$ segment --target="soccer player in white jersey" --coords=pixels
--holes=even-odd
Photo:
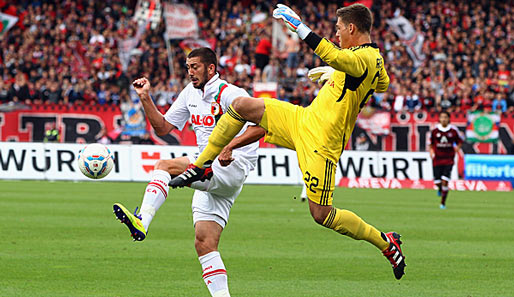
[[[256,141],[264,135],[264,130],[249,125],[244,133],[241,133],[215,161],[200,181],[192,183],[190,187],[196,189],[193,196],[192,207],[195,232],[195,246],[202,268],[204,280],[212,296],[230,296],[229,292],[225,267],[218,251],[218,244],[221,233],[228,220],[231,207],[242,188],[247,175],[256,166],[258,145]],[[200,153],[204,149],[219,117],[226,111],[235,98],[249,95],[246,91],[219,78],[217,71],[217,59],[215,54],[210,48],[201,48],[191,51],[186,60],[190,81],[164,116],[158,111],[150,96],[150,82],[145,78],[134,80],[133,85],[141,100],[147,117],[158,135],[165,135],[174,129],[182,129],[190,118],[196,135]],[[160,160],[155,164],[152,179],[146,187],[139,214],[133,214],[119,203],[113,204],[114,212],[117,218],[128,227],[134,240],[140,241],[145,239],[150,224],[156,212],[167,198],[171,176],[179,175],[196,159],[189,156],[165,160]]]

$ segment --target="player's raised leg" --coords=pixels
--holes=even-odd
[[[158,210],[167,198],[169,188],[168,184],[172,176],[183,172],[187,167],[190,161],[186,156],[174,159],[166,160],[159,160],[155,165],[151,180],[146,187],[139,214],[135,213],[133,214],[125,208],[122,204],[118,203],[114,204],[113,208],[116,216],[121,222],[127,225],[134,240],[140,241],[145,240],[150,223]]]
[[[248,121],[259,124],[264,113],[265,107],[264,103],[262,99],[247,97],[239,97],[234,100],[225,114],[220,119],[209,138],[209,141],[207,146],[202,153],[194,163],[195,166],[202,167],[205,162],[214,160],[225,146],[238,134],[246,122]]]
[[[186,171],[178,176],[172,179],[169,185],[174,188],[186,186],[196,181],[203,180],[208,177],[203,167],[208,162],[212,162],[219,154],[222,150],[241,130],[247,121],[259,124],[263,116],[265,109],[264,101],[262,99],[247,97],[238,97],[232,103],[226,113],[222,115],[211,134],[208,140],[208,144],[193,165],[188,167]]]
[[[340,209],[330,206],[322,206],[309,199],[309,204],[312,215],[316,222],[339,233],[350,237],[356,240],[365,240],[377,247],[390,262],[392,265],[394,274],[397,280],[404,276],[405,259],[400,246],[402,243],[400,240],[400,235],[394,232],[386,233],[381,232],[354,213],[348,210]]]

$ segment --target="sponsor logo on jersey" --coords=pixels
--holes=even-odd
[[[213,115],[197,115],[193,114],[191,117],[191,121],[193,125],[197,125],[207,127],[213,127],[215,124],[215,119]]]

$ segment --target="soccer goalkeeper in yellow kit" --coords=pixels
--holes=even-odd
[[[372,18],[370,10],[362,4],[356,4],[337,10],[338,19],[336,26],[340,48],[317,35],[301,22],[300,17],[287,6],[278,4],[273,14],[275,18],[282,19],[290,30],[297,33],[314,51],[318,56],[335,70],[310,106],[305,108],[274,99],[262,99],[242,97],[237,98],[221,118],[209,139],[209,144],[193,165],[170,182],[171,187],[183,186],[200,179],[209,178],[211,168],[205,165],[212,161],[241,129],[247,121],[256,123],[266,131],[265,141],[295,150],[307,189],[310,211],[316,222],[341,234],[360,240],[366,240],[380,249],[392,265],[395,277],[399,279],[404,275],[405,259],[401,249],[400,235],[394,232],[384,233],[369,225],[353,212],[332,207],[332,199],[335,181],[336,164],[345,147],[352,132],[359,112],[374,92],[385,92],[389,84],[389,78],[385,69],[383,59],[376,44],[371,42],[370,37]],[[260,135],[255,133],[257,139]]]

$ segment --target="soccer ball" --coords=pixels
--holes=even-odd
[[[93,179],[99,179],[103,178],[109,174],[112,169],[114,165],[114,157],[110,150],[106,146],[102,144],[96,143],[87,145],[83,150],[79,151],[78,161],[78,165],[81,172],[87,177]]]

